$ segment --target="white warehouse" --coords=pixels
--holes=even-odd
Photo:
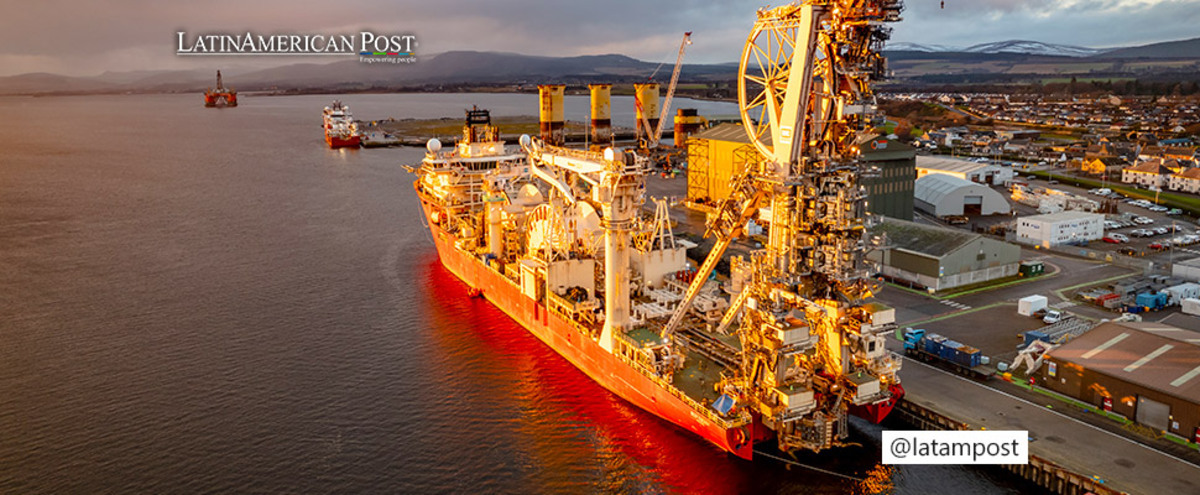
[[[917,209],[938,217],[953,215],[979,215],[1008,214],[1011,210],[1010,204],[1001,194],[987,186],[950,175],[935,173],[916,179],[914,187],[914,202]]]
[[[1014,179],[1013,169],[990,164],[972,162],[966,159],[917,155],[916,160],[917,178],[930,174],[944,174],[983,184],[1006,186]]]
[[[1017,222],[1017,242],[1033,245],[1037,245],[1046,248],[1067,244],[1085,243],[1089,241],[1101,239],[1104,234],[1104,215],[1077,211],[1064,211],[1058,213],[1039,215],[1019,218]]]

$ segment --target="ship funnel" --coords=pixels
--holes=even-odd
[[[611,84],[589,84],[591,95],[591,139],[593,144],[600,149],[612,143],[613,137],[611,125]]]
[[[565,85],[539,85],[540,107],[540,137],[547,144],[560,146],[564,143],[563,134],[564,121],[563,98]]]
[[[635,84],[635,96],[637,135],[639,139],[648,138],[653,134],[658,125],[659,119],[659,83],[642,83],[640,84]],[[643,129],[644,122],[649,124],[649,129]]]

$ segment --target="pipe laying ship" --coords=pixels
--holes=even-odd
[[[599,384],[637,406],[698,435],[738,457],[752,459],[755,444],[774,439],[782,451],[817,451],[843,445],[851,413],[879,423],[904,393],[897,374],[901,358],[885,349],[885,338],[894,328],[894,310],[868,301],[876,287],[862,257],[867,248],[865,194],[860,178],[873,174],[856,159],[877,107],[869,83],[887,70],[880,51],[890,32],[882,23],[899,20],[900,0],[812,0],[759,11],[739,66],[739,103],[744,125],[761,158],[734,178],[731,197],[718,203],[705,226],[715,245],[696,271],[689,270],[685,244],[672,234],[666,201],[656,201],[653,215],[644,209],[648,160],[610,146],[598,152],[562,148],[555,139],[520,137],[520,149],[507,149],[485,110],[468,110],[463,138],[449,151],[431,139],[414,183],[442,264],[470,287],[471,293],[488,299]],[[722,285],[708,276],[750,219],[766,219],[770,229],[766,247],[731,260],[729,278]]]

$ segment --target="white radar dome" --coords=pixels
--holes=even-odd
[[[442,149],[442,145],[438,139],[432,137],[427,143],[427,150],[432,153],[436,153]]]

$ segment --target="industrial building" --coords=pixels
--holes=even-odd
[[[1200,257],[1196,257],[1180,261],[1177,261],[1172,264],[1172,276],[1185,280],[1195,282],[1200,282]]]
[[[917,178],[932,174],[943,174],[950,175],[973,182],[984,184],[1006,186],[1012,181],[1014,174],[1012,169],[995,165],[974,162],[967,160],[956,158],[939,157],[923,155],[916,157]]]
[[[762,160],[761,156],[750,142],[742,123],[723,123],[694,134],[688,141],[688,199],[700,203],[714,203],[729,196],[729,188],[733,177],[747,166]],[[873,214],[908,220],[912,220],[914,211],[915,149],[898,141],[876,138],[862,143],[860,161],[878,169],[878,174],[864,178],[862,182],[868,193],[868,211]]]
[[[1094,405],[1100,409],[1122,415],[1138,423],[1154,429],[1176,435],[1193,442],[1200,440],[1200,333],[1156,323],[1106,322],[1049,352],[1042,366],[1034,375],[1037,384]]]
[[[874,139],[859,147],[863,150],[859,160],[868,166],[877,168],[879,173],[861,180],[868,192],[868,211],[873,214],[912,221],[914,213],[914,193],[916,174],[916,154],[914,148],[898,141],[882,139]]]
[[[1021,243],[1040,246],[1046,248],[1067,244],[1083,244],[1090,241],[1101,239],[1104,234],[1104,215],[1100,214],[1068,210],[1056,213],[1031,216],[1018,219],[1017,223],[1016,240]]]
[[[979,215],[1008,214],[1012,211],[1009,202],[998,192],[984,185],[946,174],[929,174],[917,179],[914,186],[914,204],[917,209],[938,217],[954,215]]]
[[[980,234],[886,218],[871,230],[872,235],[884,234],[889,248],[873,251],[868,254],[868,259],[880,265],[880,273],[895,280],[908,282],[936,290],[941,290],[989,281],[1018,274],[1021,253],[1020,246],[988,238]]]
[[[689,200],[700,203],[713,203],[729,196],[729,188],[735,173],[743,170],[749,165],[761,161],[761,156],[749,140],[747,133],[742,124],[727,123],[715,126],[697,133],[688,140],[688,183],[687,196]]]

